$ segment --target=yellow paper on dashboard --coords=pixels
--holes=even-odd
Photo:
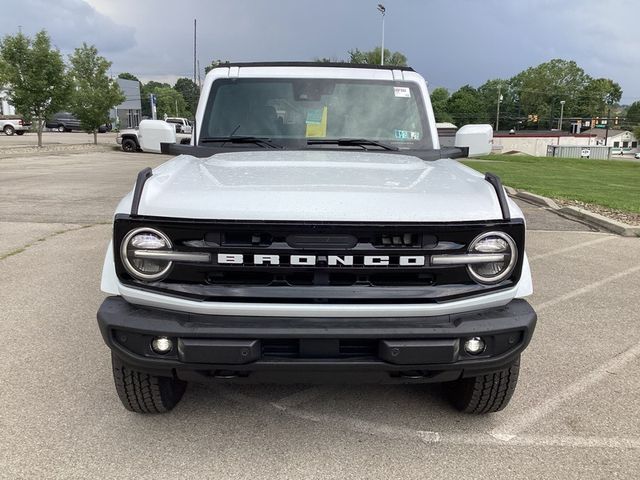
[[[306,137],[317,137],[322,138],[326,137],[327,125],[327,117],[328,109],[326,105],[323,108],[314,110],[309,110],[307,114],[306,127]]]

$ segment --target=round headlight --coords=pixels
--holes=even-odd
[[[517,261],[518,254],[516,245],[512,237],[503,232],[488,232],[480,235],[473,240],[468,249],[468,254],[504,254],[503,260],[496,262],[468,264],[467,269],[469,274],[474,281],[484,284],[493,284],[498,283],[506,278],[512,273]]]
[[[173,248],[171,242],[165,234],[158,230],[150,228],[138,228],[129,232],[125,237],[121,245],[120,251],[122,262],[127,272],[137,279],[148,281],[157,280],[165,276],[171,268],[173,262],[157,258],[144,258],[144,256],[137,256],[135,252],[154,251],[169,251]]]

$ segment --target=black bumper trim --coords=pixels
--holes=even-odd
[[[477,375],[504,367],[526,348],[532,336],[537,316],[525,300],[513,300],[507,306],[462,314],[431,317],[367,318],[324,318],[256,317],[201,315],[142,307],[130,304],[120,297],[107,297],[98,311],[98,322],[104,340],[114,353],[129,365],[150,373],[181,376],[203,371],[203,377],[216,377],[216,371],[232,371],[232,375],[262,371],[379,371],[391,374],[419,371],[423,382],[438,377],[437,373],[448,372],[449,377]],[[308,344],[310,338],[333,346],[331,339],[371,341],[378,341],[378,351],[341,358],[337,355],[300,357],[264,353],[262,343],[290,340]],[[461,352],[460,338],[482,336],[495,343],[490,347],[499,353],[474,357]],[[173,353],[163,356],[156,354],[147,347],[150,338],[159,335],[175,338],[177,345]],[[134,338],[142,338],[136,346]]]

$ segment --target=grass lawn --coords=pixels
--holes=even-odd
[[[492,155],[483,158],[481,161],[467,160],[463,163],[483,173],[489,171],[500,176],[505,185],[553,198],[582,201],[626,212],[640,213],[640,162],[609,160],[598,160],[519,156]]]

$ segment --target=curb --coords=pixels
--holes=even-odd
[[[556,212],[585,222],[598,227],[625,237],[640,237],[640,226],[632,226],[580,208],[572,206],[561,207],[553,200],[539,195],[524,191],[519,191],[510,187],[505,187],[505,189],[510,196],[522,199],[534,204],[551,209]]]
[[[559,208],[559,211],[565,214],[596,225],[600,227],[626,237],[640,237],[640,227],[631,226],[589,211],[573,206]]]
[[[45,154],[72,153],[81,153],[103,151],[107,151],[113,149],[113,147],[119,148],[118,144],[102,143],[95,144],[91,143],[63,144],[54,143],[56,144],[46,144],[41,147],[37,147],[37,145],[25,145],[7,146],[0,149],[0,155],[32,155]]]

